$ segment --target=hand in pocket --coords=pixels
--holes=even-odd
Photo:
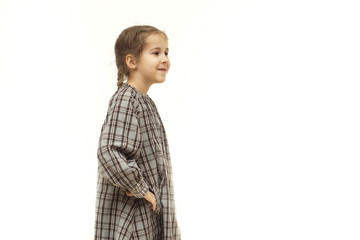
[[[144,199],[148,201],[150,204],[151,202],[152,208],[153,206],[153,211],[157,210],[156,209],[156,198],[154,194],[152,192],[148,191],[147,192],[144,197]],[[127,191],[126,192],[127,196],[131,197],[135,196],[133,194]]]

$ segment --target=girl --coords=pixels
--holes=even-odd
[[[118,89],[112,97],[110,101],[106,118],[102,127],[98,150],[98,178],[96,206],[95,240],[145,239],[150,240],[176,240],[181,239],[176,219],[172,173],[168,144],[163,124],[154,102],[147,93],[152,84],[164,82],[171,63],[168,58],[168,40],[165,33],[151,26],[134,26],[126,29],[121,33],[116,42],[115,47],[116,62],[118,70]]]

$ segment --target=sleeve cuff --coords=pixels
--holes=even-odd
[[[144,180],[145,179],[141,179],[141,181],[135,185],[132,189],[129,189],[129,191],[135,196],[133,197],[139,198],[143,198],[149,189],[148,185],[147,184]]]

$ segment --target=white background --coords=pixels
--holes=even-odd
[[[109,100],[116,88],[116,70],[113,49],[116,38],[124,28],[137,24],[154,25],[168,34],[172,66],[165,83],[153,86],[148,93],[156,103],[167,131],[173,165],[178,218],[184,239],[277,239],[360,239],[360,176],[359,171],[360,147],[360,72],[360,6],[358,1],[338,0],[267,1],[263,0],[243,1],[159,1],[96,1],[0,0],[0,121],[1,196],[0,215],[1,239],[87,240],[93,238],[97,164],[97,143]]]

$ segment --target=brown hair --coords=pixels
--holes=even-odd
[[[154,27],[146,25],[136,25],[138,26],[133,26],[123,30],[116,41],[115,46],[115,51],[116,63],[118,71],[117,84],[118,88],[120,88],[125,80],[128,79],[130,70],[126,63],[125,58],[128,54],[132,54],[137,60],[139,59],[143,49],[144,49],[146,37],[152,34],[161,34],[167,39],[165,32],[161,31]]]

